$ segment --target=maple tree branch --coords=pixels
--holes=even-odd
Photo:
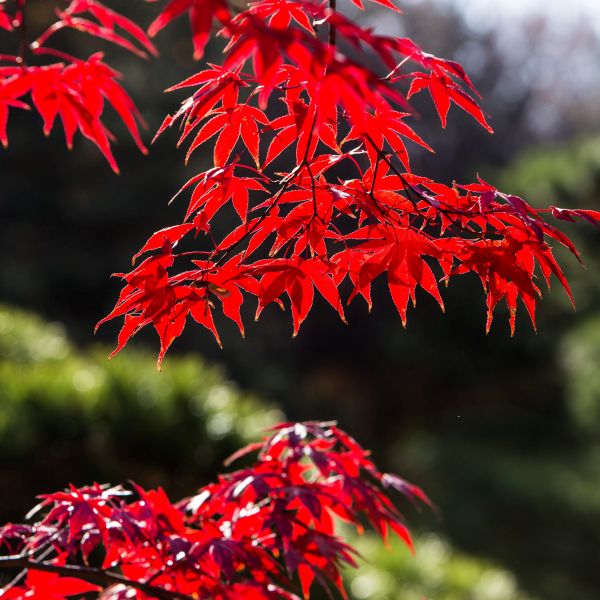
[[[18,555],[2,557],[6,560],[20,558],[31,558],[35,556],[36,552],[42,550],[41,554],[37,557],[38,561],[47,557],[53,550],[51,544],[55,537],[54,535],[47,543],[45,547],[40,548]],[[3,593],[15,586],[27,573],[27,569],[25,568],[20,571],[12,580],[0,588],[0,592]]]
[[[239,14],[244,11],[248,8],[248,2],[245,0],[227,0],[227,4],[232,12]]]
[[[254,231],[261,225],[278,203],[281,197],[301,172],[303,167],[306,166],[313,181],[313,198],[316,206],[316,197],[314,194],[314,180],[308,161],[308,157],[316,124],[317,115],[315,111],[312,123],[309,137],[302,162],[283,180],[283,184],[275,194],[271,203],[264,212],[259,219],[248,231],[242,238],[227,248],[222,250],[223,254],[215,263],[215,267],[221,265],[224,261],[237,246],[251,236]]]
[[[50,48],[45,48],[38,45],[37,46],[38,42],[33,42],[31,50],[34,55],[43,55],[55,57],[65,61],[74,63],[81,62],[78,58],[62,51]]]
[[[19,58],[12,55],[2,54],[0,54],[0,61],[2,61],[14,63],[19,63]]]
[[[17,0],[17,11],[16,15],[19,25],[19,41],[17,63],[25,65],[25,58],[28,45],[28,38],[26,16],[25,8],[26,0]]]
[[[393,210],[387,205],[382,203],[376,198],[375,193],[376,180],[380,164],[382,160],[386,163],[393,172],[402,179],[402,175],[399,172],[393,165],[383,151],[368,134],[365,135],[377,153],[377,160],[374,167],[373,176],[369,192],[369,196],[373,201],[377,209],[381,211],[381,215],[386,223],[393,227],[395,222],[398,225],[403,226],[400,220],[400,216],[397,210]],[[406,197],[412,205],[414,210],[419,214],[418,208],[415,202],[410,197]],[[408,223],[410,227],[413,227],[412,223]],[[390,214],[391,212],[395,218],[391,217]]]
[[[381,156],[378,152],[377,157],[377,159],[374,167],[373,172],[372,180],[370,190],[370,195],[373,197],[377,179],[379,167],[381,162]]]
[[[337,34],[336,30],[335,25],[329,24],[329,43],[332,47],[336,45],[336,40]],[[337,9],[337,0],[329,0],[329,7],[334,13]]]
[[[314,209],[318,218],[316,203],[316,194],[314,178],[309,164],[308,157],[316,125],[317,116],[315,111],[312,123],[309,137],[302,161],[283,181],[283,184],[276,193],[272,202],[254,225],[240,240],[224,250],[224,254],[216,261],[215,266],[220,265],[230,253],[234,249],[242,242],[249,238],[252,234],[263,222],[277,205],[281,197],[298,177],[301,174],[303,166],[307,168],[311,181]]]
[[[133,588],[151,596],[164,600],[192,600],[192,596],[170,591],[153,585],[128,579],[117,573],[94,568],[74,565],[57,565],[46,562],[40,562],[33,560],[27,555],[19,555],[17,556],[0,557],[0,569],[32,569],[45,572],[54,573],[64,576],[80,578],[90,583],[105,587],[118,584]]]
[[[229,254],[251,235],[265,220],[276,205],[281,197],[289,187],[297,174],[295,170],[296,175],[293,177],[286,178],[285,182],[275,195],[272,202],[258,220],[247,232],[241,239],[222,250],[223,254],[215,263],[214,267],[221,265],[225,259],[229,256]]]
[[[465,212],[463,211],[449,209],[434,206],[429,198],[407,181],[403,174],[397,169],[368,133],[364,135],[377,152],[379,156],[400,179],[404,188],[407,198],[412,205],[415,211],[420,216],[428,223],[432,220],[419,210],[415,201],[411,197],[409,192],[413,193],[419,198],[423,200],[429,205],[448,218],[452,225],[456,227],[459,231],[467,231],[475,235],[479,236],[478,232],[472,228],[457,222],[451,215],[465,216]]]
[[[405,58],[400,61],[388,75],[383,78],[383,81],[388,81],[392,80],[392,79],[400,69],[402,66],[410,60],[410,56],[406,56]]]

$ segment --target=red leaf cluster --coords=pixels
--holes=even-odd
[[[356,551],[336,535],[336,520],[341,519],[361,531],[366,521],[384,538],[393,530],[411,547],[411,539],[401,516],[385,491],[392,488],[413,500],[428,502],[422,491],[394,475],[379,473],[366,451],[333,423],[309,422],[277,426],[264,441],[239,451],[231,460],[259,450],[255,464],[227,474],[178,503],[172,503],[162,489],[147,491],[132,483],[133,491],[96,484],[41,496],[41,502],[28,514],[30,525],[7,525],[0,529],[0,569],[22,568],[21,576],[0,590],[0,597],[9,599],[36,598],[59,600],[95,591],[102,600],[166,598],[227,599],[295,599],[300,592],[308,599],[314,581],[327,589],[332,586],[343,592],[341,567],[356,566]]]
[[[535,309],[542,292],[537,282],[540,273],[547,285],[554,274],[570,296],[568,284],[552,253],[552,241],[565,246],[577,254],[572,242],[522,199],[504,193],[482,181],[472,185],[445,185],[412,173],[408,150],[417,146],[433,151],[408,123],[415,115],[408,99],[427,89],[443,126],[453,103],[491,132],[471,80],[459,64],[428,54],[410,39],[377,35],[320,2],[305,0],[262,0],[233,16],[222,3],[183,1],[171,2],[151,28],[152,34],[186,9],[191,13],[198,55],[205,44],[209,25],[216,17],[228,42],[221,65],[208,65],[170,90],[191,89],[191,95],[163,122],[159,136],[177,123],[180,127],[179,145],[187,144],[186,162],[199,150],[212,152],[213,167],[192,177],[180,191],[190,195],[183,222],[153,234],[135,258],[144,258],[130,273],[121,275],[125,284],[115,308],[103,321],[124,317],[117,352],[139,329],[152,324],[161,340],[159,364],[171,343],[183,330],[189,316],[219,338],[212,312],[218,306],[244,333],[242,304],[249,295],[257,298],[256,318],[270,303],[290,308],[294,336],[310,311],[317,292],[344,318],[345,304],[360,295],[371,308],[371,285],[379,276],[385,279],[403,323],[420,287],[444,307],[439,283],[447,285],[454,276],[471,272],[480,278],[487,300],[487,329],[491,325],[494,309],[502,299],[508,305],[510,328],[514,331],[519,297],[535,326]],[[598,224],[600,213],[553,209],[552,215],[565,221],[579,217]],[[240,225],[220,236],[220,218],[237,212]],[[396,10],[391,0],[380,0],[381,5]],[[368,53],[371,67],[359,60]]]
[[[123,317],[117,351],[143,327],[153,326],[161,340],[159,363],[190,317],[219,339],[213,312],[218,305],[244,334],[243,305],[248,296],[256,297],[256,318],[271,304],[290,309],[294,336],[309,313],[318,292],[345,321],[345,305],[358,295],[371,307],[371,286],[379,277],[385,280],[403,323],[421,288],[443,306],[440,284],[447,285],[454,276],[473,272],[480,280],[487,298],[487,329],[491,324],[496,306],[503,300],[508,308],[510,327],[514,332],[519,298],[535,327],[535,309],[541,295],[540,278],[548,285],[553,274],[570,295],[568,283],[552,252],[553,242],[578,253],[569,238],[545,220],[548,215],[563,221],[582,219],[598,225],[600,212],[556,209],[535,210],[523,199],[502,192],[483,181],[470,185],[444,185],[411,172],[410,151],[417,147],[433,151],[410,125],[415,112],[408,103],[413,95],[428,90],[443,127],[453,103],[491,133],[474,85],[458,63],[428,54],[412,40],[377,34],[342,15],[332,2],[316,0],[269,0],[231,5],[227,0],[167,0],[145,33],[136,23],[96,0],[72,0],[36,42],[26,44],[26,0],[0,6],[0,27],[20,41],[18,55],[0,57],[0,142],[8,144],[7,125],[11,111],[33,107],[40,113],[46,135],[60,118],[69,148],[77,131],[96,144],[116,172],[117,166],[111,150],[112,135],[103,122],[106,105],[113,107],[143,152],[137,109],[99,53],[82,61],[47,46],[59,30],[77,30],[143,57],[157,53],[149,38],[183,14],[189,17],[196,57],[201,57],[216,23],[227,42],[221,64],[209,64],[170,90],[190,90],[191,94],[164,122],[157,135],[179,124],[179,144],[187,145],[186,161],[210,148],[213,167],[192,177],[181,189],[190,199],[182,222],[155,233],[134,257],[142,259],[129,274],[121,274],[125,284],[114,309],[103,321]],[[372,0],[376,4],[399,13],[393,0]],[[240,225],[231,228],[231,214],[238,216]],[[363,0],[353,0],[353,4],[364,10]]]
[[[7,127],[10,109],[18,108],[27,109],[34,107],[42,117],[44,134],[49,135],[57,118],[62,122],[67,146],[71,148],[74,136],[78,131],[98,147],[114,171],[119,171],[110,146],[114,138],[103,122],[105,108],[108,103],[116,111],[142,152],[147,152],[139,134],[138,123],[143,122],[133,102],[119,82],[120,74],[105,64],[101,53],[94,54],[86,60],[79,59],[48,46],[50,38],[60,30],[72,29],[117,45],[141,57],[156,55],[156,50],[143,30],[129,19],[96,0],[72,0],[64,10],[57,10],[57,20],[35,41],[27,41],[26,0],[18,0],[11,14],[0,5],[0,29],[10,30],[20,53],[13,55],[0,55],[0,141],[6,147],[8,143]]]

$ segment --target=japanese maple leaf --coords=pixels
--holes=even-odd
[[[58,12],[59,19],[38,38],[35,43],[36,49],[42,47],[51,36],[61,29],[68,28],[74,29],[120,46],[135,54],[144,58],[148,58],[148,53],[154,56],[158,54],[156,49],[143,30],[134,22],[117,12],[105,6],[96,0],[72,0],[69,6],[63,11]],[[95,21],[90,20],[87,16],[92,17]],[[124,33],[130,37],[124,37]]]
[[[433,296],[443,310],[444,306],[440,295],[436,278],[424,256],[434,257],[441,263],[444,255],[424,234],[408,229],[397,229],[393,232],[389,227],[379,226],[367,226],[346,237],[368,240],[362,244],[349,250],[344,251],[333,257],[334,261],[341,266],[338,279],[346,272],[355,286],[350,299],[358,294],[362,295],[370,306],[371,302],[370,290],[371,284],[380,274],[387,272],[388,285],[390,293],[404,325],[406,325],[407,308],[410,300],[416,303],[415,289],[419,286]]]
[[[235,167],[241,167],[241,165],[231,164],[224,167],[217,167],[196,176],[189,180],[178,193],[179,194],[187,188],[194,186],[186,214],[185,221],[195,215],[194,222],[199,232],[208,230],[212,217],[230,200],[243,223],[247,220],[250,197],[250,192],[268,192],[262,182],[256,178],[236,176]]]
[[[143,29],[131,20],[102,4],[97,0],[73,0],[65,12],[66,14],[75,15],[88,12],[100,23],[101,27],[99,32],[101,37],[110,41],[116,41],[122,45],[120,40],[121,36],[116,31],[117,27],[127,33],[152,55],[157,56],[157,50],[147,36]],[[115,35],[118,40],[112,39]],[[96,34],[94,32],[88,31],[88,33]]]
[[[432,148],[413,131],[403,120],[410,115],[390,109],[382,108],[374,113],[365,115],[363,123],[354,126],[346,137],[345,141],[360,139],[364,140],[365,147],[373,164],[377,163],[379,159],[379,154],[384,145],[384,140],[386,141],[407,170],[410,171],[410,165],[409,156],[402,138],[406,138],[433,153]]]
[[[25,109],[29,109],[29,105],[19,99],[22,96],[28,91],[28,84],[24,82],[20,76],[16,75],[5,79],[0,78],[0,142],[6,148],[8,144],[7,128],[9,113],[9,109],[13,107]],[[3,13],[0,13],[1,18]]]
[[[264,0],[251,6],[250,10],[258,16],[265,19],[269,26],[276,29],[285,30],[294,22],[313,35],[315,31],[312,21],[307,13],[305,3],[295,0]]]
[[[193,34],[194,58],[200,59],[210,36],[213,20],[217,19],[224,24],[229,21],[229,10],[226,0],[171,0],[160,14],[150,25],[148,29],[148,34],[153,37],[174,19],[188,12]]]
[[[28,71],[33,103],[44,120],[44,132],[47,136],[52,130],[57,117],[61,118],[68,147],[72,147],[74,135],[78,130],[99,148],[115,172],[119,172],[110,144],[112,136],[102,122],[103,115],[106,101],[111,104],[123,121],[141,151],[145,153],[146,149],[140,137],[137,121],[138,113],[131,99],[116,80],[119,74],[103,63],[101,54],[95,54],[87,61],[79,61],[66,66],[60,63],[45,67],[32,68]]]
[[[312,158],[319,140],[334,150],[339,150],[338,143],[336,139],[337,127],[337,122],[332,119],[321,119],[320,124],[318,118],[320,110],[314,103],[308,104],[299,99],[291,102],[286,102],[289,111],[286,115],[273,119],[266,129],[277,131],[268,148],[264,166],[268,165],[280,155],[284,150],[295,142],[296,146],[296,159],[299,164],[305,158]],[[335,103],[331,108],[336,116]]]
[[[462,263],[454,270],[458,274],[470,271],[477,273],[486,291],[487,316],[486,331],[490,330],[496,305],[504,298],[509,311],[509,322],[511,331],[514,335],[518,298],[520,297],[528,312],[535,330],[535,311],[537,299],[542,295],[534,280],[535,259],[540,259],[540,253],[536,248],[539,244],[514,229],[506,239],[473,243],[469,245],[457,243],[457,252]],[[548,258],[545,248],[542,252],[542,271],[548,270]],[[567,291],[570,295],[567,284]]]
[[[186,160],[190,158],[191,153],[203,143],[218,133],[218,137],[214,147],[214,164],[218,167],[225,165],[240,137],[257,165],[259,165],[259,123],[264,125],[268,124],[268,119],[262,110],[247,104],[239,104],[231,108],[216,111],[197,133],[186,155]]]
[[[112,498],[122,496],[124,492],[121,487],[109,488],[96,484],[92,486],[78,489],[71,485],[69,490],[41,496],[42,502],[29,513],[30,517],[41,508],[50,507],[48,514],[44,517],[43,522],[47,527],[63,527],[68,521],[69,527],[67,539],[69,543],[81,538],[91,531],[104,532],[110,519],[111,511],[108,503]]]
[[[221,301],[223,314],[234,322],[238,327],[242,336],[246,335],[241,315],[241,309],[244,299],[243,291],[249,292],[258,295],[259,285],[251,269],[242,264],[240,254],[228,261],[216,272],[207,274],[208,290]]]
[[[565,209],[553,206],[551,206],[550,210],[553,216],[558,219],[569,222],[575,222],[577,218],[579,218],[587,221],[596,227],[600,229],[600,211],[585,209]]]
[[[313,254],[320,255],[326,254],[326,247],[323,239],[327,231],[331,220],[333,207],[331,189],[325,185],[317,186],[315,182],[314,189],[302,189],[289,192],[281,197],[280,203],[298,203],[288,214],[281,218],[281,222],[276,228],[277,235],[269,254],[274,255],[288,242],[295,240],[294,249],[294,255],[300,255],[308,246]]]
[[[293,336],[295,337],[298,333],[300,326],[306,318],[313,304],[315,286],[321,294],[340,315],[345,320],[342,305],[337,288],[330,273],[330,268],[318,258],[305,260],[301,259],[290,261],[272,261],[272,268],[260,279],[260,288],[259,303],[256,314],[258,318],[264,307],[273,302],[277,302],[282,294],[287,294],[290,300],[293,324]]]
[[[156,135],[160,135],[166,128],[171,126],[178,118],[185,118],[186,122],[180,139],[180,143],[185,139],[192,128],[204,117],[217,107],[226,108],[232,108],[237,104],[240,88],[247,86],[240,75],[240,69],[234,70],[227,69],[217,65],[209,64],[210,68],[197,73],[176,85],[169,88],[165,91],[170,92],[189,87],[199,86],[197,91],[183,103],[180,109],[172,116],[167,117]]]
[[[494,131],[488,123],[482,110],[472,98],[458,85],[447,75],[438,72],[424,73],[418,72],[411,74],[413,78],[408,94],[408,98],[424,89],[428,89],[432,98],[440,119],[442,127],[446,128],[447,117],[451,103],[452,101],[474,118],[487,130],[491,133]]]
[[[197,322],[212,332],[220,345],[220,340],[212,316],[212,306],[208,294],[208,283],[196,276],[191,278],[185,273],[169,279],[167,268],[173,264],[172,246],[167,233],[163,240],[162,253],[145,260],[128,275],[124,276],[129,283],[122,293],[118,304],[109,316],[98,323],[97,328],[106,321],[117,316],[125,316],[125,322],[119,334],[118,345],[113,354],[117,353],[141,328],[149,324],[153,325],[160,339],[161,347],[157,362],[159,369],[166,352],[172,343],[182,332],[189,314]],[[130,312],[137,307],[135,313]]]

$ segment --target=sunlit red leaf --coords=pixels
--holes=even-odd
[[[201,58],[206,44],[210,36],[213,19],[217,19],[223,23],[227,22],[229,18],[228,6],[226,0],[212,0],[208,2],[201,0],[171,0],[159,15],[151,24],[148,29],[149,36],[153,37],[173,20],[182,15],[188,13],[192,28],[195,58]]]

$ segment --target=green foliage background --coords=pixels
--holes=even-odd
[[[69,482],[80,485],[94,481],[124,481],[132,479],[148,486],[163,486],[179,496],[191,492],[216,475],[226,457],[283,418],[281,411],[249,394],[241,392],[234,383],[226,379],[219,368],[205,365],[198,357],[190,356],[173,360],[164,374],[156,370],[154,356],[147,352],[129,351],[117,360],[107,362],[108,348],[99,346],[83,351],[74,347],[59,324],[47,324],[36,316],[3,306],[0,311],[0,476],[4,489],[0,510],[4,520],[20,518],[35,494],[62,488]]]

